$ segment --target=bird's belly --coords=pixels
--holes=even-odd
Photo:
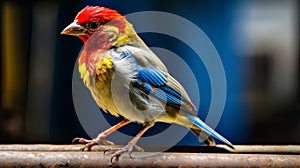
[[[153,108],[153,106],[143,110],[138,109],[132,102],[130,99],[128,88],[122,85],[118,85],[116,86],[113,81],[107,81],[107,83],[103,84],[99,87],[95,88],[93,94],[92,92],[93,97],[99,106],[100,107],[104,110],[115,116],[122,116],[130,121],[142,123],[154,121],[162,112],[164,110],[161,108]],[[122,83],[117,82],[120,84]]]
[[[149,108],[145,110],[140,110],[135,107],[130,103],[132,102],[120,102],[122,103],[118,103],[117,107],[120,115],[128,119],[128,120],[140,123],[144,123],[156,121],[159,116],[165,112],[161,109],[153,109]]]
[[[118,114],[132,121],[142,123],[155,121],[157,117],[164,113],[164,107],[160,102],[150,101],[149,102],[144,109],[142,109],[138,108],[132,99],[132,95],[131,95],[129,87],[130,83],[126,82],[126,78],[123,78],[120,76],[115,75],[116,79],[112,81],[111,87],[111,92],[112,98],[115,103],[115,106],[117,110]]]

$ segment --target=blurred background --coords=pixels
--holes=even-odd
[[[150,0],[142,1],[126,0],[126,2],[119,0],[75,0],[71,1],[63,0],[41,0],[22,2],[11,0],[5,0],[1,3],[0,84],[0,143],[70,143],[73,137],[88,137],[79,122],[77,118],[72,99],[72,79],[73,69],[79,52],[83,43],[77,38],[59,35],[61,31],[73,20],[78,11],[87,5],[101,5],[115,9],[126,15],[133,12],[154,10],[173,13],[183,17],[198,25],[210,39],[218,51],[224,66],[227,82],[227,96],[225,109],[217,130],[235,144],[300,144],[300,100],[299,81],[300,75],[299,46],[299,4],[297,0],[255,0],[251,1],[243,0],[224,1],[214,0],[188,0],[184,1],[176,0],[168,1]],[[194,54],[187,46],[169,37],[157,34],[146,33],[140,35],[149,46],[165,48],[185,57]],[[209,108],[211,95],[209,78],[204,64],[193,65],[199,73],[198,83],[201,102],[199,109],[199,115],[204,119]],[[192,134],[188,134],[178,145],[198,145],[197,140]]]

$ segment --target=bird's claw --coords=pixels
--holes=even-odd
[[[76,137],[78,138],[74,138],[72,141],[72,143],[88,143],[92,141],[93,140],[90,140],[82,138]]]
[[[111,163],[113,163],[113,161],[114,157],[116,161],[117,161],[122,154],[127,153],[128,153],[130,158],[132,158],[131,154],[133,150],[134,149],[141,152],[145,151],[143,150],[144,149],[136,145],[132,144],[129,144],[127,145],[122,148],[108,149],[104,151],[104,154],[109,151],[110,152],[114,152],[111,158]]]
[[[107,151],[108,152],[112,151],[112,148],[104,150],[103,154],[105,155]]]
[[[114,143],[110,141],[106,140],[104,136],[98,136],[94,139],[90,140],[82,138],[78,138],[78,137],[73,139],[72,142],[73,143],[81,143],[86,145],[80,149],[82,150],[83,151],[85,150],[90,151],[93,146],[97,145],[101,142],[105,145],[113,145]]]

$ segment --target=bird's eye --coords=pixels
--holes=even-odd
[[[92,21],[88,23],[87,23],[86,27],[89,29],[94,31],[95,30],[101,25],[98,21]]]

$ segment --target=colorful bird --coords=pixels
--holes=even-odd
[[[84,48],[80,54],[79,61],[79,70],[82,80],[91,93],[94,99],[101,109],[117,117],[121,116],[126,119],[105,131],[99,134],[96,138],[89,140],[82,138],[76,138],[72,141],[78,141],[86,144],[84,149],[88,149],[97,144],[102,143],[112,145],[111,141],[106,140],[107,136],[118,129],[132,122],[143,124],[143,129],[124,147],[113,151],[112,159],[117,159],[124,153],[131,153],[133,149],[143,150],[135,144],[143,134],[157,122],[175,123],[186,127],[190,130],[205,143],[210,146],[216,145],[213,137],[232,148],[234,147],[229,141],[205,124],[196,114],[196,108],[181,84],[169,74],[167,68],[163,63],[145,44],[137,34],[131,24],[127,21],[126,17],[120,14],[115,10],[98,6],[87,6],[79,12],[72,23],[63,30],[61,34],[77,36],[84,42]]]

